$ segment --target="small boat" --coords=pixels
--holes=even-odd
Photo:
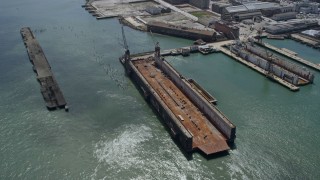
[[[199,46],[199,50],[202,54],[206,55],[207,54],[213,53],[219,51],[217,49],[212,46],[206,45],[202,46]]]
[[[194,41],[194,45],[205,45],[207,43],[201,39],[197,39],[199,40]]]
[[[172,50],[171,53],[172,56],[180,55],[181,53],[177,50]]]
[[[199,49],[197,45],[194,45],[190,47],[190,52],[193,53],[200,51],[199,50]]]
[[[190,49],[186,48],[182,48],[181,51],[182,56],[189,56],[190,54]]]

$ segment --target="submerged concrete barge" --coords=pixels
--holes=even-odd
[[[128,49],[123,57],[119,59],[124,66],[126,73],[132,80],[145,98],[157,112],[168,128],[172,137],[178,141],[186,152],[190,152],[198,150],[208,155],[229,150],[229,145],[233,143],[236,137],[236,127],[230,122],[228,118],[206,99],[203,94],[199,93],[199,89],[195,88],[191,81],[185,78],[181,75],[166,61],[160,55],[160,47],[156,46],[154,55],[143,55],[131,58]]]
[[[30,28],[28,27],[23,27],[20,32],[26,48],[29,58],[30,61],[33,65],[33,69],[37,74],[37,80],[39,81],[41,88],[41,92],[44,99],[46,103],[46,105],[49,110],[53,110],[57,108],[64,108],[68,111],[66,104],[67,104],[62,93],[54,76],[52,72],[51,73],[51,68],[40,45],[34,36]]]

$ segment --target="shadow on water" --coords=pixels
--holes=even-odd
[[[206,154],[199,150],[196,151],[196,152],[201,155],[207,160],[209,160],[207,161],[223,157],[230,155],[229,151],[227,150],[228,151],[224,151],[216,153],[210,155],[206,155]],[[235,143],[228,143],[228,144],[230,148],[230,150],[234,150],[238,148],[237,147]]]
[[[199,151],[195,151],[199,154],[202,155],[205,159],[209,161],[210,160],[211,160],[223,157],[230,155],[228,151],[224,151],[216,153],[209,155],[207,155],[201,151],[197,150]]]
[[[229,146],[231,150],[233,150],[237,149],[237,147],[236,143],[228,143]]]

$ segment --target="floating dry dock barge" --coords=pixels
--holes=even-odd
[[[296,54],[292,54],[292,53],[287,51],[287,50],[280,49],[267,43],[266,43],[255,41],[255,43],[259,44],[261,46],[269,49],[274,51],[291,59],[295,61],[305,65],[314,69],[318,71],[320,71],[320,65],[310,62],[302,58],[297,56]]]
[[[185,151],[189,152],[197,150],[209,155],[219,152],[230,150],[229,144],[234,142],[235,137],[236,127],[213,105],[199,92],[199,88],[194,88],[195,84],[186,79],[181,75],[160,56],[160,47],[157,46],[154,54],[136,56],[133,58],[130,57],[129,50],[127,50],[123,58],[120,59],[125,68],[127,74],[134,82],[145,98],[158,113],[168,128],[173,138],[178,140]]]
[[[25,46],[27,50],[30,62],[33,64],[33,68],[34,70],[37,74],[37,79],[39,82],[41,86],[41,92],[46,103],[47,109],[52,110],[58,108],[66,108],[66,102],[60,89],[51,71],[51,68],[45,56],[43,51],[38,42],[34,36],[30,28],[26,27],[21,29],[21,33]]]
[[[262,61],[266,61],[257,57],[251,56],[250,56],[247,54],[240,51],[242,50],[238,49],[231,49],[230,46],[233,47],[230,45],[229,44],[228,48],[221,47],[220,50],[220,51],[236,60],[237,61],[264,75],[269,78],[288,88],[292,91],[298,91],[299,89],[300,88],[295,85],[294,85],[279,77],[272,72],[273,70],[271,63],[268,62],[260,63]],[[269,70],[267,69],[271,69],[271,71]]]

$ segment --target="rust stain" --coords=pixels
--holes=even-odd
[[[193,136],[193,149],[198,149],[208,155],[218,152],[224,151],[230,149],[226,142],[226,138],[214,127],[206,117],[176,85],[159,69],[155,66],[155,62],[153,57],[143,59],[131,61],[138,70],[167,106],[181,123]]]

